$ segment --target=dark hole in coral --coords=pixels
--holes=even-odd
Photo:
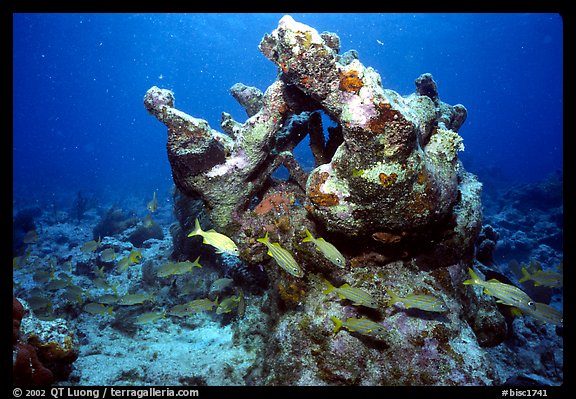
[[[254,210],[254,209],[261,201],[263,199],[259,196],[253,196],[250,201],[248,205],[248,209],[250,210]]]

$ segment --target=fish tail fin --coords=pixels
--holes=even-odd
[[[192,232],[188,234],[188,237],[195,236],[195,235],[199,235],[203,232],[201,228],[197,217],[195,220],[195,226]]]
[[[480,284],[482,281],[482,279],[474,272],[472,268],[468,268],[469,276],[470,274],[471,279],[470,279],[463,281],[463,284],[466,285]]]
[[[107,307],[105,311],[107,313],[111,316],[113,316],[114,312],[113,314],[113,309],[110,305],[110,307]]]
[[[386,291],[390,298],[387,302],[387,306],[391,306],[398,302],[400,298],[399,298],[397,294],[395,293],[390,289],[386,288]]]
[[[258,240],[255,241],[257,241],[264,244],[269,243],[268,232],[266,232],[264,237],[256,239]]]
[[[323,294],[328,294],[335,290],[335,288],[328,280],[324,279],[324,283],[325,283],[327,287]]]
[[[193,268],[194,266],[200,268],[202,268],[202,266],[199,262],[200,257],[199,255],[193,263],[192,266]]]
[[[522,277],[518,280],[520,284],[530,279],[531,276],[529,272],[527,271],[526,267],[522,267],[521,271],[522,273]]]
[[[315,240],[315,239],[308,229],[307,227],[305,230],[306,234],[306,238],[303,239],[302,242],[314,242]]]
[[[342,326],[343,322],[335,316],[331,316],[330,318],[335,325],[333,331],[333,333],[337,333],[340,329]]]

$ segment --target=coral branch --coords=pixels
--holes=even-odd
[[[246,105],[248,114],[259,108],[258,112],[253,115],[243,124],[236,122],[227,114],[223,115],[222,127],[229,133],[233,133],[233,137],[211,129],[206,121],[194,118],[174,108],[174,97],[171,92],[154,87],[148,90],[144,99],[144,103],[149,112],[168,127],[168,155],[176,185],[185,194],[192,197],[199,195],[211,211],[211,221],[223,231],[232,228],[232,215],[247,208],[251,198],[256,194],[280,163],[285,162],[292,171],[297,181],[300,174],[292,161],[288,162],[285,153],[279,160],[275,161],[285,151],[291,151],[307,134],[308,114],[298,115],[292,114],[284,99],[285,83],[279,79],[267,89],[260,101],[255,101],[258,94],[242,85],[237,86],[232,91],[242,104]]]

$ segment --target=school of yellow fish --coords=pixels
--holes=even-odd
[[[47,291],[62,291],[63,297],[71,302],[80,303],[84,311],[90,314],[114,316],[115,308],[153,303],[155,299],[153,294],[145,292],[118,294],[117,285],[109,283],[103,266],[94,270],[93,286],[108,293],[95,297],[90,296],[87,290],[72,283],[72,262],[68,260],[69,273],[61,269],[56,277],[56,262],[51,257],[48,261],[48,269],[38,267],[33,276],[35,282],[43,284]],[[180,318],[215,309],[215,314],[227,314],[235,311],[239,317],[243,317],[246,307],[243,291],[237,287],[235,295],[224,298],[219,302],[218,294],[213,300],[209,298],[234,285],[230,278],[219,278],[211,284],[209,297],[197,299],[173,306],[169,309],[156,310],[143,313],[134,318],[134,324],[141,325],[154,322],[170,316]],[[470,279],[463,281],[464,285],[480,286],[484,294],[496,298],[496,302],[510,307],[515,315],[528,315],[542,322],[563,326],[562,312],[547,304],[535,302],[523,291],[515,286],[492,279],[485,282],[469,267]],[[422,311],[442,313],[449,311],[446,303],[438,296],[415,293],[401,297],[390,288],[384,287],[389,299],[384,305],[391,307],[401,304],[404,309],[418,309]],[[88,255],[96,253],[102,262],[116,262],[116,270],[122,274],[131,266],[138,264],[142,261],[141,249],[134,248],[125,256],[118,259],[114,248],[110,247],[100,250],[103,241],[99,238],[82,244],[80,252]],[[377,310],[382,306],[369,292],[345,283],[337,287],[324,278],[324,296],[334,292],[340,299],[350,301],[353,306],[361,306]],[[267,253],[281,269],[296,278],[303,278],[305,273],[292,254],[279,243],[270,241],[268,231],[264,236],[255,240],[267,247]],[[332,332],[336,333],[343,327],[350,331],[377,338],[385,337],[386,331],[384,326],[365,317],[341,319],[333,315],[328,318],[335,324]],[[201,236],[204,244],[214,247],[217,254],[239,255],[239,249],[231,238],[214,230],[203,231],[197,218],[194,229],[187,237]],[[314,248],[329,262],[339,268],[346,268],[346,259],[334,245],[321,238],[316,238],[306,227],[301,243],[312,243]],[[562,273],[546,271],[532,265],[521,269],[522,274],[519,283],[531,281],[534,285],[555,288],[562,287]],[[160,278],[174,277],[192,273],[194,268],[202,268],[198,256],[194,261],[166,262],[156,269],[156,275]],[[33,289],[28,301],[33,310],[50,310],[53,303],[38,289]],[[21,267],[29,261],[30,253],[29,249],[25,255],[13,258],[13,268]],[[40,239],[34,229],[25,235],[24,242],[33,245]],[[154,191],[152,200],[147,204],[147,210],[153,214],[157,209],[157,199]],[[153,223],[150,214],[141,222],[145,225]],[[83,303],[85,296],[89,302]]]

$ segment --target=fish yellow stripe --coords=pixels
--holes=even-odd
[[[289,273],[297,277],[303,277],[303,272],[295,260],[292,256],[288,251],[281,247],[279,243],[271,243],[268,238],[268,234],[266,231],[265,236],[256,240],[266,245],[268,249],[268,255],[274,258],[278,265]]]

